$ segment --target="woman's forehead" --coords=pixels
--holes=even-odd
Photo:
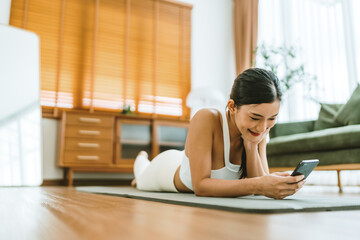
[[[246,105],[242,105],[244,112],[256,114],[264,116],[272,116],[278,114],[280,106],[280,101],[275,101],[271,103],[252,104]]]

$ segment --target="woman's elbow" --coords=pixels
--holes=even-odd
[[[209,196],[209,192],[207,191],[206,186],[205,188],[202,184],[198,183],[199,184],[193,184],[193,190],[195,195],[201,197],[205,197]]]
[[[203,192],[201,191],[201,187],[197,186],[198,185],[193,184],[193,190],[195,195],[198,196],[203,196]]]
[[[208,196],[205,192],[200,190],[195,190],[194,188],[194,194],[199,197],[207,197]]]

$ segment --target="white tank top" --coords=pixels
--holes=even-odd
[[[232,164],[229,159],[230,147],[230,141],[229,130],[226,115],[226,111],[222,113],[223,130],[224,148],[224,157],[225,165],[222,169],[211,170],[211,178],[216,179],[234,180],[240,178],[240,165]],[[189,189],[193,190],[191,178],[191,173],[189,161],[188,157],[186,155],[184,149],[183,154],[182,161],[180,169],[179,176],[183,184]]]

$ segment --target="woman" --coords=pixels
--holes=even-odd
[[[297,192],[304,184],[303,176],[291,176],[287,173],[277,173],[269,174],[266,152],[266,136],[274,125],[279,111],[282,94],[279,87],[279,80],[272,72],[257,68],[253,68],[245,71],[235,79],[227,106],[227,110],[220,112],[214,109],[203,109],[197,112],[191,120],[184,151],[170,150],[161,153],[150,162],[145,152],[140,152],[135,161],[134,167],[135,181],[138,189],[148,191],[193,192],[199,196],[230,197],[258,194],[277,199],[282,199]]]

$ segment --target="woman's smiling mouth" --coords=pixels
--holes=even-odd
[[[256,133],[252,132],[249,128],[248,130],[251,134],[251,135],[255,136],[259,136],[260,134],[261,133]]]

